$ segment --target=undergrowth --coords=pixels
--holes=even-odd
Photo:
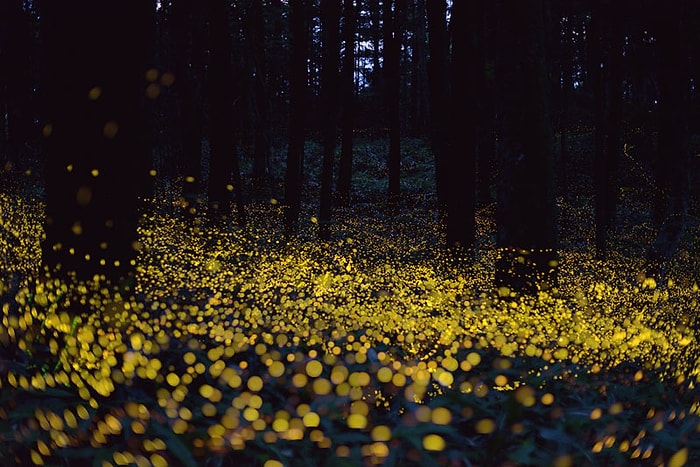
[[[399,465],[693,465],[700,462],[700,353],[698,349],[698,296],[696,252],[686,242],[664,284],[637,278],[643,263],[620,249],[603,262],[594,259],[589,249],[571,242],[562,249],[559,289],[531,297],[518,297],[505,288],[493,291],[493,219],[488,205],[478,213],[479,247],[469,262],[443,249],[442,226],[420,194],[403,200],[417,205],[398,216],[374,203],[336,212],[332,242],[317,242],[314,206],[304,208],[302,235],[288,243],[281,237],[282,207],[276,200],[248,205],[248,228],[213,226],[204,217],[188,223],[172,215],[175,198],[152,200],[139,231],[142,252],[138,260],[136,294],[125,297],[96,276],[91,282],[63,282],[40,272],[41,200],[5,194],[0,199],[2,227],[2,321],[0,328],[0,458],[4,465],[262,465]],[[586,217],[586,205],[566,207],[572,219]]]

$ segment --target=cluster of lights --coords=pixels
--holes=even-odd
[[[17,429],[15,442],[40,429],[49,435],[37,438],[30,457],[37,465],[62,448],[85,444],[103,448],[126,430],[138,437],[139,445],[113,453],[112,465],[167,465],[169,458],[163,438],[152,435],[156,424],[176,434],[194,434],[194,446],[212,452],[242,449],[259,436],[266,442],[309,439],[319,448],[333,450],[338,457],[350,456],[350,447],[335,442],[323,429],[323,420],[370,434],[361,451],[367,459],[387,458],[396,429],[375,421],[375,411],[388,410],[395,394],[417,405],[401,412],[404,425],[429,424],[438,427],[466,419],[476,435],[488,435],[498,428],[493,417],[426,404],[433,396],[450,390],[484,399],[496,392],[511,392],[522,407],[557,405],[552,396],[508,373],[512,358],[527,356],[552,364],[563,361],[599,369],[635,360],[651,371],[672,360],[667,378],[698,379],[697,341],[691,327],[680,325],[666,304],[697,310],[698,285],[671,279],[663,285],[644,281],[636,287],[599,277],[576,276],[572,268],[592,259],[579,252],[562,252],[561,276],[566,278],[558,294],[518,298],[504,289],[489,294],[496,251],[487,252],[477,263],[465,269],[437,247],[442,230],[429,215],[387,225],[371,218],[341,218],[335,226],[336,244],[320,244],[303,238],[284,244],[275,231],[281,223],[281,208],[274,202],[250,207],[257,212],[245,233],[187,225],[155,208],[140,227],[137,295],[122,298],[96,278],[86,283],[63,283],[45,276],[35,283],[27,280],[16,294],[14,307],[3,304],[0,341],[47,363],[27,371],[3,369],[0,385],[36,392],[68,387],[81,397],[75,407],[58,412],[40,408]],[[2,221],[24,239],[19,250],[4,239],[1,248],[27,277],[37,277],[41,230],[16,211],[38,207],[2,198]],[[614,446],[634,458],[646,459],[652,455],[639,435],[621,440],[612,435],[592,443],[593,453]],[[129,400],[116,407],[107,402],[128,387],[153,387],[157,408]],[[423,450],[442,452],[450,442],[438,428],[422,437]],[[618,414],[625,408],[616,404],[590,412],[590,420]],[[277,384],[292,392],[286,401],[269,400]],[[503,372],[491,381],[478,377],[485,364]],[[612,258],[609,268],[611,278],[630,261]],[[492,363],[481,360],[485,349],[495,349],[501,356]],[[313,402],[335,399],[336,414]],[[668,464],[682,465],[682,450]],[[76,304],[90,313],[75,314]],[[426,233],[417,240],[416,227]],[[0,420],[10,415],[3,407]]]

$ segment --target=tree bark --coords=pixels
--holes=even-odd
[[[229,9],[225,3],[218,0],[208,0],[210,43],[210,65],[209,69],[210,107],[209,139],[210,151],[210,161],[208,187],[208,201],[211,218],[216,221],[228,219],[233,210],[232,195],[235,191],[237,206],[237,221],[240,226],[245,226],[245,211],[242,198],[242,187],[237,149],[237,140],[239,133],[239,124],[234,110],[240,98],[240,82],[234,73],[231,61],[232,53],[232,38],[229,26]]]
[[[657,184],[661,190],[661,195],[657,203],[665,203],[665,211],[655,240],[647,252],[646,276],[651,277],[659,281],[664,279],[670,261],[677,250],[686,224],[690,194],[689,171],[689,149],[688,118],[689,84],[688,41],[685,30],[686,4],[685,0],[673,0],[667,4],[657,18],[659,53],[659,140],[657,158],[657,167],[663,167],[664,178],[659,177]]]
[[[479,116],[477,122],[477,204],[485,206],[492,202],[491,185],[493,173],[492,167],[496,157],[494,90],[494,82],[492,49],[490,45],[492,41],[490,27],[493,21],[492,7],[487,7],[487,2],[477,2],[475,9],[476,25],[476,88],[476,108]]]
[[[608,71],[607,64],[607,49],[604,44],[606,18],[607,12],[602,0],[596,0],[593,7],[587,44],[589,52],[589,78],[593,85],[595,130],[594,137],[594,157],[595,215],[595,249],[597,258],[603,260],[607,257],[607,220],[609,208],[608,190],[609,168],[609,162],[606,152],[606,138],[608,118],[609,100],[606,84]]]
[[[449,39],[446,22],[447,2],[443,0],[433,0],[427,2],[426,6],[430,57],[428,64],[430,100],[430,126],[431,145],[434,157],[436,190],[438,202],[441,211],[446,206],[447,198],[447,169],[448,147],[447,143],[448,131],[448,106],[450,89],[449,68]]]
[[[475,237],[476,170],[477,148],[477,112],[475,95],[477,62],[476,44],[477,22],[481,19],[476,16],[476,4],[481,0],[473,0],[454,3],[451,20],[452,40],[452,53],[450,70],[451,84],[451,94],[448,130],[447,175],[447,226],[446,237],[448,247],[469,251],[473,248]],[[454,118],[458,114],[460,118]]]
[[[551,126],[544,46],[544,0],[528,0],[517,2],[500,1],[497,5],[499,21],[497,73],[500,101],[500,132],[503,140],[499,145],[500,170],[497,212],[497,245],[499,249],[495,275],[496,285],[520,293],[530,294],[556,287],[557,277],[557,235]]]
[[[606,146],[605,150],[608,164],[607,199],[607,209],[605,221],[609,229],[613,230],[615,226],[615,220],[618,202],[618,170],[622,152],[621,136],[623,113],[623,69],[622,64],[625,35],[624,22],[626,9],[630,7],[621,1],[610,1],[610,16],[607,28],[609,36],[608,75],[607,91],[609,100]]]
[[[589,49],[591,55],[589,76],[593,83],[595,106],[595,154],[594,159],[595,207],[596,256],[600,259],[605,259],[607,254],[607,238],[609,231],[614,225],[617,201],[617,170],[621,149],[620,139],[621,135],[622,101],[622,73],[621,64],[624,35],[622,20],[624,16],[624,9],[616,2],[598,0],[593,6],[589,43]]]
[[[270,154],[269,104],[267,76],[267,57],[265,47],[265,29],[263,5],[263,0],[251,0],[244,25],[247,29],[249,36],[248,44],[252,49],[254,72],[255,110],[255,145],[253,155],[253,181],[254,185],[267,183],[269,158]]]
[[[43,2],[41,24],[46,57],[46,75],[52,78],[46,82],[47,123],[44,127],[46,160],[46,236],[42,246],[44,267],[64,277],[91,280],[96,274],[115,285],[134,273],[137,249],[138,198],[144,186],[150,159],[150,150],[141,111],[145,84],[144,79],[152,15],[150,3],[139,0],[105,0],[97,7],[89,0],[77,0],[69,2]]]
[[[170,30],[174,37],[175,55],[175,77],[174,86],[177,102],[177,133],[172,137],[177,141],[175,149],[176,169],[182,180],[182,199],[180,204],[186,217],[191,218],[201,211],[204,200],[204,184],[202,169],[203,107],[201,103],[203,99],[202,82],[204,75],[204,60],[205,41],[201,34],[205,24],[204,12],[199,2],[190,2],[186,0],[174,0],[171,5]]]
[[[34,125],[35,111],[33,92],[33,80],[31,67],[32,47],[32,19],[19,0],[5,0],[0,5],[0,86],[0,171],[4,170],[11,171],[15,165],[20,164],[31,153],[30,149],[39,135]]]
[[[298,0],[289,4],[290,32],[290,53],[289,76],[290,101],[289,110],[289,140],[285,181],[285,235],[287,238],[297,235],[301,202],[301,187],[304,150],[305,92],[307,81],[306,63],[307,47],[306,13],[308,6],[308,0]]]
[[[567,21],[563,26],[560,39],[561,57],[560,65],[561,95],[559,127],[560,137],[560,149],[558,169],[559,194],[562,198],[564,202],[564,207],[568,205],[569,196],[568,183],[568,172],[567,168],[569,157],[569,139],[570,109],[572,102],[574,65],[573,60],[574,49],[573,45],[573,28],[571,23],[571,19],[567,17]],[[569,221],[565,215],[563,217],[563,223]]]

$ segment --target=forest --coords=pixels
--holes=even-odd
[[[101,466],[519,466],[648,465],[676,467],[700,464],[700,78],[700,3],[689,0],[200,0],[4,0],[0,1],[0,461],[1,465]]]

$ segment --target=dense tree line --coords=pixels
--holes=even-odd
[[[116,283],[133,273],[139,197],[149,193],[148,171],[177,184],[183,217],[246,227],[245,202],[266,196],[275,186],[270,167],[273,150],[286,153],[283,230],[288,237],[298,233],[305,172],[305,141],[315,139],[322,145],[319,205],[320,240],[330,240],[334,207],[352,205],[353,140],[359,130],[387,141],[387,201],[395,211],[401,209],[402,135],[429,137],[434,155],[437,203],[445,221],[447,246],[468,258],[474,249],[477,206],[496,201],[497,284],[528,292],[556,286],[558,231],[568,217],[557,210],[557,199],[567,201],[570,181],[583,169],[570,164],[570,133],[581,126],[594,129],[594,148],[588,160],[592,166],[596,254],[604,259],[616,224],[621,158],[627,156],[622,135],[657,135],[637,157],[651,172],[652,221],[658,235],[649,241],[646,274],[660,279],[678,244],[686,222],[695,171],[690,159],[689,135],[697,133],[699,6],[686,0],[658,1],[550,1],[336,0],[142,1],[67,2],[4,0],[0,14],[0,150],[4,172],[18,171],[33,154],[42,154],[47,212],[44,263],[50,270],[59,266],[85,280],[97,273]]]

